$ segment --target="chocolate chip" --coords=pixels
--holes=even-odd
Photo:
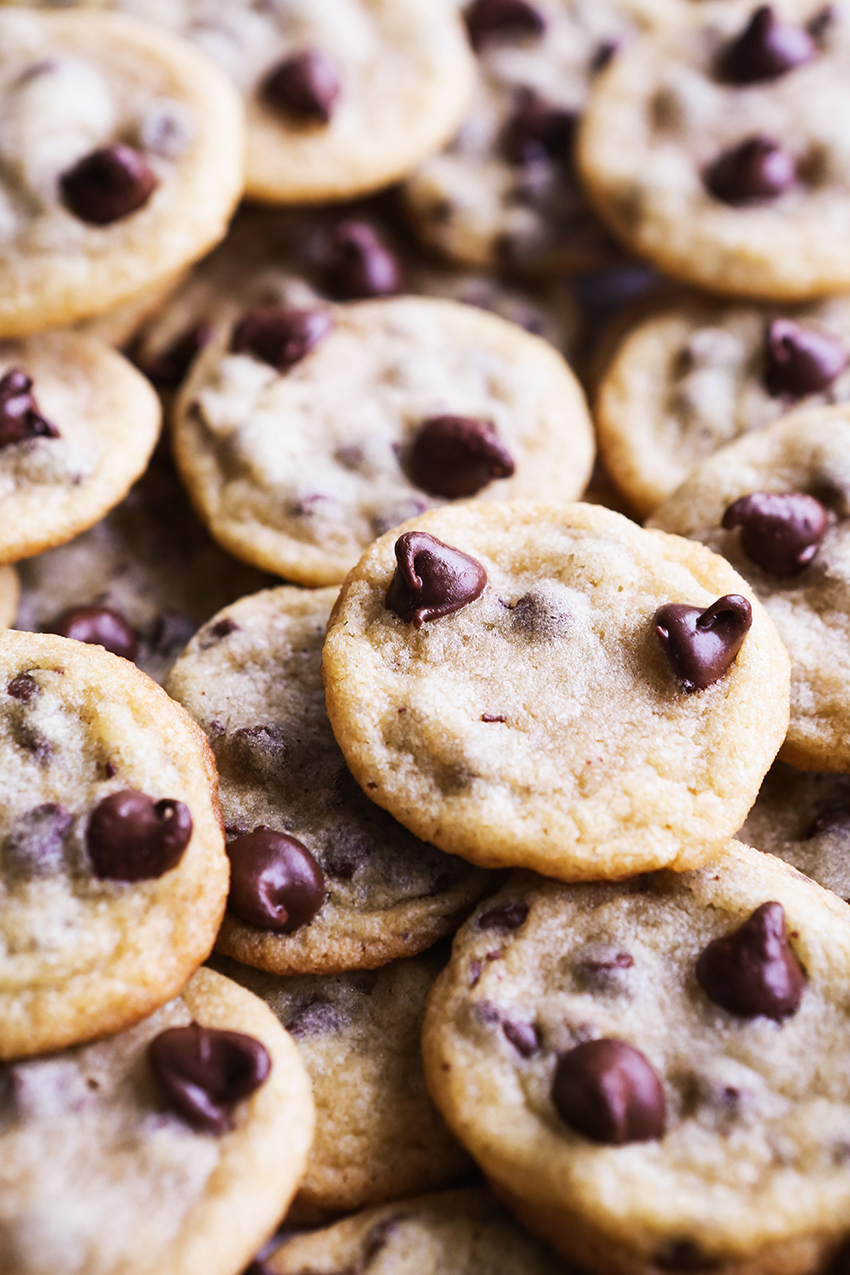
[[[542,160],[561,161],[570,157],[578,118],[575,112],[553,105],[531,92],[526,92],[521,95],[516,111],[506,124],[502,139],[502,145],[505,156],[511,163],[522,165]]]
[[[180,386],[196,356],[209,344],[213,335],[212,324],[202,321],[181,332],[162,352],[149,358],[137,357],[135,361],[140,370],[156,385],[164,389],[175,389]]]
[[[542,580],[520,597],[512,608],[512,618],[526,638],[554,640],[562,637],[570,619],[568,602],[569,596],[567,589],[559,582],[551,580]]]
[[[432,494],[450,498],[474,496],[494,479],[510,477],[514,473],[515,464],[508,450],[498,438],[492,425],[486,421],[451,415],[442,415],[426,419],[419,428],[412,446],[410,462],[413,480],[417,486]]]
[[[620,44],[617,40],[609,39],[600,43],[593,55],[590,65],[591,74],[596,75],[606,68],[614,58],[620,48]]]
[[[719,200],[734,206],[761,202],[778,197],[794,185],[797,177],[796,160],[779,143],[768,137],[756,136],[725,152],[705,171],[704,178],[706,189]]]
[[[341,93],[341,85],[337,65],[328,55],[319,50],[308,49],[294,55],[281,62],[268,73],[260,87],[260,95],[267,105],[281,113],[301,121],[327,124],[332,117],[336,103]]]
[[[59,180],[63,201],[68,209],[79,219],[91,225],[105,226],[127,217],[147,204],[158,185],[158,179],[142,153],[124,144],[116,144],[93,151],[60,176]]]
[[[806,28],[816,41],[821,39],[826,33],[835,20],[835,11],[833,5],[827,4],[811,18],[806,24]]]
[[[38,437],[59,437],[59,430],[41,415],[32,393],[32,379],[19,368],[12,368],[0,380],[0,448]]]
[[[502,715],[496,715],[485,713],[480,716],[481,722],[490,724],[495,723],[506,723],[506,717]]]
[[[770,394],[795,399],[826,391],[846,368],[850,359],[850,354],[842,341],[828,333],[784,319],[777,319],[768,326],[764,384]]]
[[[724,595],[704,610],[694,606],[673,603],[660,607],[655,613],[654,622],[658,639],[673,671],[687,693],[709,687],[720,679],[732,665],[751,626],[752,610],[747,599],[739,595]]]
[[[327,1002],[314,1001],[301,1008],[285,1026],[292,1036],[309,1036],[327,1034],[339,1031],[344,1024],[343,1017],[335,1006]]]
[[[346,221],[339,225],[331,238],[327,262],[322,281],[323,288],[332,297],[339,300],[353,300],[395,295],[404,290],[405,280],[400,263],[374,230],[366,222]]]
[[[310,851],[296,838],[261,825],[251,832],[236,838],[226,846],[231,865],[231,879],[228,906],[240,919],[260,928],[289,934],[311,922],[323,906],[326,896],[324,874]]]
[[[773,578],[782,579],[796,574],[813,561],[829,523],[828,512],[818,500],[804,493],[753,492],[734,501],[724,512],[722,523],[723,529],[741,528],[741,545],[748,558]]]
[[[171,799],[156,800],[143,793],[129,788],[103,798],[92,812],[87,833],[87,847],[97,876],[102,879],[129,881],[157,878],[177,865],[190,841],[192,830],[192,819],[187,805]]]
[[[233,332],[231,348],[234,352],[251,354],[282,372],[287,371],[301,361],[332,330],[333,322],[327,311],[315,309],[297,309],[274,306],[264,306],[252,310],[241,319]]]
[[[485,930],[490,928],[507,931],[515,930],[521,927],[527,918],[529,909],[525,903],[519,902],[515,903],[509,903],[488,911],[481,915],[478,920],[478,927]]]
[[[99,645],[114,654],[132,661],[136,658],[138,646],[136,633],[123,616],[114,609],[90,605],[84,605],[67,609],[54,621],[50,632],[85,643]]]
[[[477,51],[492,37],[518,37],[541,34],[545,30],[546,24],[544,17],[528,0],[476,0],[465,10],[464,17],[472,45]]]
[[[40,687],[34,678],[28,672],[20,672],[7,684],[7,693],[13,698],[26,703],[40,693]]]
[[[148,1045],[148,1058],[153,1074],[170,1102],[189,1123],[203,1131],[220,1134],[233,1128],[233,1109],[238,1102],[255,1092],[265,1081],[271,1071],[271,1059],[265,1047],[252,1037],[241,1033],[208,1028],[193,1023],[189,1026],[166,1029]]]
[[[814,41],[807,28],[779,21],[771,5],[764,5],[755,10],[743,32],[722,50],[718,60],[718,72],[723,79],[736,84],[749,84],[778,77],[809,61],[817,53]]]
[[[201,636],[201,644],[204,649],[216,644],[235,632],[241,631],[238,623],[228,616],[207,627]]]
[[[3,870],[10,876],[29,880],[48,877],[59,873],[64,865],[64,845],[66,837],[73,824],[73,817],[65,807],[54,803],[47,803],[29,810],[16,821],[9,833],[2,855]]]
[[[505,1020],[502,1025],[502,1031],[506,1038],[521,1055],[526,1058],[532,1056],[539,1047],[539,1037],[537,1029],[532,1023]]]
[[[196,631],[196,624],[189,616],[176,611],[166,610],[158,614],[155,618],[147,638],[152,651],[163,657],[167,657],[178,651],[182,651]]]
[[[553,1101],[560,1116],[571,1128],[593,1141],[613,1145],[660,1139],[666,1128],[666,1104],[663,1088],[652,1066],[642,1053],[624,1041],[603,1038],[584,1042],[560,1057],[556,1067],[552,1090]]]
[[[385,597],[386,607],[408,623],[413,622],[417,629],[427,622],[456,612],[479,597],[487,583],[487,572],[475,559],[423,532],[407,532],[396,541],[395,551],[397,566]]]
[[[783,906],[777,902],[768,902],[761,905],[738,930],[712,941],[699,956],[696,966],[696,978],[706,995],[716,1004],[736,1015],[747,1017],[762,1015],[778,1021],[795,1013],[799,1007],[806,981],[805,975],[788,942]]]
[[[248,777],[264,784],[273,782],[280,775],[282,762],[287,750],[288,740],[285,728],[277,723],[264,723],[240,728],[227,738],[224,747],[228,764]]]
[[[834,806],[823,809],[813,820],[803,839],[808,840],[818,836],[836,833],[850,833],[850,807],[844,806]]]
[[[618,949],[609,943],[590,944],[577,955],[575,966],[575,974],[579,983],[598,992],[618,992],[624,989],[626,978],[626,972],[634,967],[634,957],[629,953]]]

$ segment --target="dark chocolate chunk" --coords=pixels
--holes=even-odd
[[[724,595],[703,611],[698,607],[674,603],[663,606],[655,612],[654,622],[658,639],[674,673],[687,693],[711,686],[725,674],[734,661],[752,624],[752,609],[747,599],[739,595]]]
[[[240,1033],[209,1028],[193,1023],[189,1026],[166,1029],[148,1045],[148,1057],[152,1072],[169,1101],[188,1122],[200,1130],[217,1134],[225,1133],[233,1127],[233,1110],[237,1103],[257,1090],[267,1078],[271,1069],[271,1059],[265,1047],[253,1037]]]
[[[741,497],[728,506],[723,515],[722,525],[725,530],[741,527],[741,545],[748,558],[773,578],[782,579],[795,575],[813,561],[829,523],[828,513],[824,506],[812,496],[802,493],[753,492]]]
[[[523,1057],[531,1057],[539,1047],[539,1037],[537,1029],[533,1023],[505,1020],[502,1025],[502,1031],[506,1038]]]
[[[770,394],[796,399],[826,391],[846,368],[850,359],[850,353],[842,341],[828,333],[785,319],[777,319],[768,326],[764,384]]]
[[[318,309],[297,309],[275,306],[257,307],[244,316],[235,327],[230,347],[236,353],[249,353],[284,373],[301,361],[332,330],[333,322],[327,311]]]
[[[267,74],[260,87],[260,95],[267,105],[280,113],[300,121],[328,124],[342,89],[337,67],[332,58],[320,50],[308,49],[283,60]]]
[[[59,437],[59,430],[41,415],[32,393],[32,379],[19,368],[12,368],[0,380],[0,448],[38,437]]]
[[[595,1142],[614,1145],[660,1139],[666,1128],[666,1104],[663,1088],[652,1066],[642,1053],[625,1041],[603,1038],[584,1042],[560,1057],[556,1067],[552,1090],[553,1101],[560,1116],[572,1129]]]
[[[301,1008],[286,1025],[286,1029],[294,1036],[307,1036],[327,1034],[341,1030],[344,1023],[343,1017],[334,1005],[327,1002],[314,1001]]]
[[[718,60],[718,72],[722,78],[732,83],[743,85],[776,78],[809,61],[816,54],[816,45],[809,31],[804,27],[780,21],[771,5],[763,5],[755,10],[743,32],[722,50]]]
[[[761,905],[738,930],[714,940],[701,952],[696,965],[696,977],[705,994],[716,1004],[736,1015],[744,1017],[763,1015],[777,1021],[797,1013],[807,979],[788,942],[783,906],[777,902],[768,902]]]
[[[148,358],[137,357],[135,361],[140,370],[156,385],[164,389],[177,389],[184,379],[194,359],[212,338],[213,328],[211,324],[201,321],[182,332],[159,354]]]
[[[395,295],[404,290],[405,280],[400,263],[374,230],[366,223],[346,220],[337,227],[331,239],[327,262],[322,281],[324,291],[337,300],[353,300]]]
[[[823,809],[812,822],[804,837],[805,840],[811,839],[817,836],[831,834],[835,832],[850,833],[850,807],[837,805]]]
[[[720,201],[734,206],[762,202],[776,198],[791,188],[797,180],[797,168],[795,158],[775,140],[764,136],[756,136],[721,154],[705,172],[704,179],[707,190]]]
[[[473,496],[495,479],[510,477],[516,468],[513,459],[489,422],[453,415],[442,415],[426,419],[419,428],[412,446],[410,462],[413,481],[422,489],[432,494],[452,498]]]
[[[40,693],[40,687],[34,678],[28,672],[21,672],[11,679],[7,686],[7,692],[9,696],[24,703],[28,702]]]
[[[91,152],[62,174],[59,180],[63,201],[68,209],[79,219],[91,225],[105,226],[127,217],[147,204],[158,185],[158,179],[141,152],[124,144],[115,144]]]
[[[546,23],[542,13],[527,0],[474,0],[465,11],[464,16],[472,45],[477,50],[491,38],[532,36],[541,34],[545,29]]]
[[[508,903],[484,913],[478,918],[478,927],[482,929],[492,928],[507,931],[515,930],[521,927],[527,918],[529,909],[525,903],[517,902],[515,903]]]
[[[385,597],[386,607],[408,623],[413,622],[417,630],[426,622],[452,614],[477,599],[487,584],[487,572],[476,560],[426,533],[417,531],[405,533],[396,541],[395,550],[397,566]]]
[[[29,810],[15,822],[9,833],[1,856],[4,872],[10,876],[28,880],[48,877],[59,873],[64,865],[64,847],[65,839],[73,824],[73,816],[64,806],[53,803],[47,803]]]
[[[166,798],[158,801],[139,791],[126,789],[111,794],[100,801],[91,814],[87,834],[87,847],[97,876],[102,879],[129,881],[157,878],[177,865],[189,843],[192,833],[192,817],[185,803]]]
[[[238,837],[226,846],[231,865],[231,877],[228,907],[241,919],[262,929],[291,933],[312,921],[323,906],[326,896],[324,875],[314,857],[303,843],[288,834],[260,825],[251,832]]]
[[[506,124],[502,139],[502,145],[505,156],[513,164],[523,165],[542,160],[559,161],[568,160],[571,155],[578,117],[575,112],[553,105],[531,92],[525,92],[520,97],[515,112]]]
[[[114,654],[132,661],[136,658],[138,646],[136,633],[124,617],[114,609],[91,605],[84,605],[67,609],[53,621],[50,632],[85,643],[99,645]]]

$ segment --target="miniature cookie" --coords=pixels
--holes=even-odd
[[[0,631],[0,746],[4,779],[0,821],[0,1059],[49,1051],[129,1026],[174,995],[211,949],[225,903],[228,881],[213,760],[200,729],[153,683],[128,662],[97,648],[56,636]]]
[[[339,583],[376,536],[445,499],[505,500],[522,494],[574,500],[584,488],[593,459],[593,435],[583,393],[563,359],[546,342],[489,313],[433,298],[398,298],[303,310],[264,308],[247,313],[228,336],[222,334],[201,353],[175,407],[174,456],[196,509],[217,540],[238,557],[307,586]]]
[[[554,506],[519,502],[437,510],[383,537],[368,551],[344,585],[329,624],[323,662],[329,719],[351,770],[368,795],[418,835],[484,866],[527,866],[567,880],[618,878],[664,865],[682,870],[705,861],[742,821],[787,730],[786,655],[775,631],[743,580],[722,560],[679,538],[647,533],[613,511],[590,505]]]
[[[850,284],[850,233],[847,134],[843,121],[847,106],[850,63],[850,8],[844,2],[825,6],[817,0],[783,0],[771,6],[694,5],[697,17],[653,34],[619,55],[596,81],[578,138],[578,160],[587,191],[601,216],[628,247],[670,274],[711,291],[742,296],[800,300],[847,289]]]
[[[850,405],[833,407],[802,408],[761,431],[744,436],[707,459],[653,515],[652,525],[702,542],[725,557],[745,577],[773,620],[791,658],[791,722],[781,758],[802,769],[850,771],[850,531],[847,524],[850,496]]]
[[[39,1275],[60,1269],[64,1275],[197,1275],[230,1275],[244,1266],[277,1222],[294,1191],[309,1148],[314,1118],[309,1083],[294,1045],[265,1006],[239,986],[209,970],[199,970],[177,998],[125,1032],[42,1059],[22,1060],[0,1069],[0,1272],[4,1275]]]
[[[0,567],[0,627],[9,627],[14,623],[19,597],[20,588],[18,575],[14,568],[10,566]]]
[[[660,873],[617,884],[568,886],[523,875],[478,909],[456,938],[451,964],[435,985],[427,1011],[423,1040],[427,1082],[447,1121],[518,1216],[568,1257],[603,1275],[649,1275],[710,1269],[728,1275],[759,1270],[804,1275],[820,1270],[850,1232],[850,1081],[847,1074],[850,913],[844,903],[778,860],[731,841],[707,868],[686,874]]]
[[[422,1071],[420,1039],[427,995],[446,956],[432,953],[389,964],[380,970],[351,972],[332,976],[278,977],[215,956],[215,967],[265,1001],[294,1039],[312,1083],[317,1116],[315,1138],[289,1221],[307,1222],[451,1184],[472,1168],[466,1155],[449,1132],[428,1096]]]
[[[850,400],[850,298],[843,295],[800,307],[721,306],[699,300],[662,307],[624,334],[605,371],[594,403],[601,453],[617,485],[642,516],[650,513],[682,483],[692,469],[742,433],[768,425],[799,401],[818,404]]]
[[[246,598],[216,615],[193,640],[172,671],[166,688],[205,729],[216,756],[232,872],[231,900],[217,942],[217,949],[247,964],[283,974],[371,968],[423,950],[452,929],[496,882],[487,874],[416,839],[362,793],[348,771],[327,719],[321,676],[322,642],[336,590],[305,591],[284,587]]]
[[[38,13],[0,6],[0,100],[4,125],[0,148],[3,176],[0,189],[0,328],[2,335],[19,335],[93,316],[165,281],[198,257],[224,233],[228,216],[242,189],[243,164],[242,117],[237,95],[220,71],[173,35],[122,15],[99,12]]]
[[[69,540],[92,525],[119,502],[147,464],[159,432],[161,415],[158,401],[145,380],[125,359],[96,339],[60,331],[0,345],[0,562],[13,562]]]

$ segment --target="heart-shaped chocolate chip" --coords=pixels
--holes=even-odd
[[[696,978],[706,995],[716,1004],[736,1015],[744,1017],[766,1016],[777,1021],[794,1014],[799,1007],[807,979],[788,941],[783,906],[773,900],[761,905],[738,930],[712,941],[699,956],[696,966]]]
[[[271,1071],[271,1060],[267,1050],[259,1041],[245,1034],[203,1027],[195,1023],[188,1026],[166,1029],[148,1045],[148,1058],[152,1071],[164,1094],[180,1114],[195,1128],[217,1134],[225,1133],[233,1127],[233,1110],[237,1103],[252,1094],[264,1083]]]
[[[184,803],[170,799],[155,800],[142,792],[126,789],[111,794],[100,801],[91,814],[87,834],[87,847],[96,875],[102,879],[111,879],[129,882],[157,878],[177,865],[190,841],[192,833],[192,819],[189,809]]]
[[[294,837],[261,825],[250,832],[237,837],[226,846],[231,865],[231,876],[228,906],[241,919],[260,928],[290,934],[312,921],[321,909],[326,897],[325,881],[321,868],[305,845]]]
[[[654,621],[657,636],[672,669],[685,691],[689,693],[709,687],[725,674],[734,661],[752,624],[752,609],[747,599],[739,595],[724,595],[704,610],[685,604],[671,603],[661,607],[655,612]]]
[[[704,177],[706,189],[719,200],[733,206],[761,202],[775,198],[791,188],[797,180],[797,166],[794,157],[772,138],[757,135],[720,155],[706,171]]]
[[[397,566],[386,594],[384,605],[406,622],[413,622],[417,629],[427,622],[456,612],[479,597],[487,583],[487,573],[478,561],[422,531],[404,533],[395,543]]]
[[[116,144],[93,151],[60,176],[60,187],[65,205],[79,219],[91,225],[105,226],[125,218],[146,205],[159,184],[158,179],[142,153],[125,144]]]
[[[785,319],[777,319],[768,326],[764,384],[770,394],[795,399],[826,391],[846,368],[850,359],[850,354],[842,341],[826,332]]]
[[[584,1042],[560,1057],[556,1067],[552,1089],[552,1098],[559,1115],[572,1129],[595,1142],[613,1145],[661,1139],[666,1129],[666,1100],[660,1080],[645,1055],[629,1044],[618,1039],[603,1038]]]
[[[741,545],[748,558],[769,575],[778,579],[790,577],[808,566],[815,556],[829,524],[829,516],[824,506],[815,498],[803,493],[754,492],[741,497],[728,506],[723,515],[722,525],[725,530],[741,527]]]
[[[451,415],[442,415],[426,419],[420,427],[412,445],[410,465],[414,482],[425,491],[448,498],[473,496],[495,479],[509,477],[514,473],[515,465],[510,453],[497,436],[492,425],[486,421]]]
[[[811,60],[817,51],[814,39],[805,27],[780,21],[771,5],[762,5],[754,11],[742,33],[723,49],[718,59],[718,70],[721,78],[735,84],[748,84],[776,78]]]
[[[237,353],[250,353],[283,373],[301,361],[332,330],[333,322],[328,311],[317,309],[297,309],[275,306],[257,307],[245,315],[235,327],[230,348]]]

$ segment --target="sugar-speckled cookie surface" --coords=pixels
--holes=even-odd
[[[216,755],[235,884],[243,881],[256,905],[263,878],[253,866],[255,847],[239,838],[263,825],[298,840],[318,866],[317,877],[297,927],[280,928],[287,917],[259,916],[234,892],[217,941],[218,950],[246,963],[281,974],[371,968],[424,949],[449,931],[495,883],[491,877],[417,839],[365,796],[350,775],[327,720],[321,676],[321,655],[327,621],[337,590],[304,591],[284,586],[245,599],[219,613],[197,634],[171,673],[167,690],[201,723]]]
[[[357,971],[334,976],[282,978],[215,957],[215,967],[262,998],[292,1035],[312,1082],[317,1116],[315,1141],[289,1220],[303,1223],[454,1183],[472,1168],[468,1158],[449,1132],[429,1098],[423,1077],[420,1040],[426,997],[446,956],[431,953],[390,964],[377,971]]]
[[[791,722],[781,757],[792,764],[810,770],[850,770],[850,615],[850,533],[846,524],[850,498],[850,408],[843,406],[803,408],[770,426],[733,442],[698,467],[652,517],[652,525],[699,540],[725,556],[748,581],[775,623],[791,657]]]
[[[92,12],[43,13],[5,7],[0,8],[0,101],[2,108],[0,219],[0,334],[17,335],[94,316],[165,280],[197,258],[223,234],[229,214],[243,187],[243,124],[237,95],[221,73],[182,41],[164,31],[119,14]]]
[[[710,629],[712,604],[749,589],[719,556],[698,552],[687,541],[647,533],[614,512],[591,505],[550,506],[518,503],[437,510],[401,528],[409,542],[390,532],[371,548],[348,578],[331,618],[323,660],[329,718],[352,772],[371,797],[419,835],[485,866],[524,865],[567,879],[618,877],[664,865],[683,869],[703,861],[739,826],[786,731],[786,654],[764,611],[753,601],[752,624],[735,656],[717,632],[724,657],[701,689],[688,691],[657,632],[659,609],[675,605],[669,633],[698,616]],[[423,586],[418,594],[404,573],[407,552]],[[671,636],[670,652],[684,656],[689,641]],[[750,604],[738,599],[741,622]]]
[[[242,1268],[273,1228],[292,1195],[305,1162],[312,1132],[313,1114],[309,1083],[294,1045],[265,1006],[239,986],[209,970],[199,970],[178,997],[126,1032],[40,1059],[20,1061],[0,1069],[0,1272],[4,1275],[43,1275],[61,1269],[65,1275],[194,1275],[199,1270],[226,1275]]]
[[[583,392],[562,357],[544,341],[494,315],[449,301],[419,297],[378,300],[304,311],[254,310],[228,333],[220,333],[198,358],[175,406],[174,455],[195,507],[214,535],[232,554],[308,586],[339,583],[376,536],[447,498],[476,496],[490,503],[520,496],[568,500],[582,493],[592,464],[594,443]],[[470,439],[454,449],[441,427],[447,419],[465,421]],[[419,452],[422,436],[435,420],[440,437]]]
[[[694,5],[693,21],[676,24],[624,51],[597,80],[579,135],[578,156],[584,182],[597,211],[631,249],[676,277],[717,292],[752,297],[802,299],[846,289],[850,280],[850,236],[847,229],[850,171],[845,116],[850,55],[850,9],[844,2],[829,6],[790,0],[776,4],[767,19],[739,5]]]
[[[214,764],[202,733],[182,710],[131,664],[99,649],[58,636],[0,632],[0,746],[4,779],[0,811],[0,1058],[48,1051],[130,1025],[174,995],[211,949],[225,903],[228,882]]]
[[[479,909],[456,938],[452,962],[431,995],[423,1037],[428,1084],[451,1126],[521,1217],[565,1254],[590,1269],[626,1275],[688,1270],[816,1272],[848,1236],[850,1096],[847,1074],[850,914],[846,905],[778,860],[733,842],[706,868],[683,874],[661,873],[614,885],[567,886],[521,876]]]

